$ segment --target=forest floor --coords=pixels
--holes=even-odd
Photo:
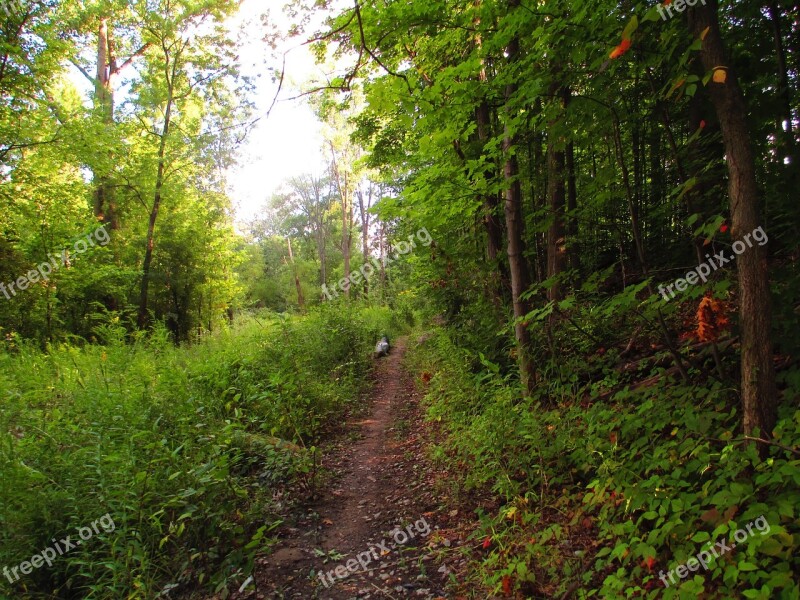
[[[348,416],[341,432],[322,448],[322,467],[327,476],[315,493],[316,498],[294,508],[278,532],[279,542],[272,553],[257,560],[254,576],[255,580],[245,593],[232,596],[241,599],[364,599],[408,597],[426,599],[452,597],[444,593],[452,572],[463,569],[464,562],[454,550],[463,543],[463,528],[456,523],[465,516],[452,508],[436,489],[434,482],[447,479],[446,474],[437,472],[426,458],[426,450],[431,431],[419,412],[419,394],[410,375],[402,366],[407,340],[399,338],[388,357],[377,360],[373,373],[373,383],[361,410]]]

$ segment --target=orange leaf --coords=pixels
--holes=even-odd
[[[652,571],[652,569],[656,562],[654,558],[652,557],[648,557],[643,561],[642,566],[644,566],[649,570],[647,571]]]
[[[724,67],[722,68],[715,68],[712,79],[715,83],[719,83],[721,84],[725,83],[727,77],[727,73]]]
[[[609,54],[609,58],[615,59],[623,55],[629,49],[631,45],[631,41],[628,39],[623,39],[619,45],[615,47],[615,49]]]
[[[708,294],[702,298],[697,311],[697,318],[698,324],[697,333],[698,339],[702,342],[709,342],[716,341],[719,337],[720,333],[729,325],[729,321],[725,313],[725,310],[721,302]]]

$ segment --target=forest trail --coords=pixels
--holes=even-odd
[[[354,599],[411,597],[424,599],[443,598],[448,569],[435,562],[435,547],[450,544],[436,532],[437,507],[425,477],[427,469],[418,432],[422,424],[417,408],[417,398],[412,378],[401,365],[408,340],[399,338],[388,357],[376,361],[366,416],[352,418],[346,425],[346,437],[335,450],[323,453],[323,466],[334,474],[319,492],[317,501],[305,507],[292,524],[281,529],[281,541],[272,554],[259,560],[255,569],[256,591],[241,597],[254,598]]]

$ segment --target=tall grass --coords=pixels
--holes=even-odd
[[[70,534],[109,513],[115,524],[113,531],[102,531],[66,554],[12,583],[3,575],[0,586],[15,598],[152,598],[170,589],[207,585],[219,591],[247,576],[255,554],[271,542],[269,532],[279,523],[272,500],[279,485],[309,469],[310,447],[333,416],[358,397],[377,333],[392,326],[387,310],[359,311],[328,307],[302,318],[271,317],[246,319],[233,328],[188,347],[174,347],[163,330],[126,344],[122,327],[107,326],[98,332],[105,344],[82,347],[63,345],[44,353],[25,345],[0,354],[0,566],[15,567]]]

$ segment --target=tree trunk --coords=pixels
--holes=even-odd
[[[487,237],[487,257],[489,261],[497,270],[493,275],[490,284],[491,302],[498,308],[502,308],[504,292],[511,289],[508,272],[504,262],[500,259],[503,242],[503,233],[502,226],[499,216],[499,197],[494,192],[483,193],[481,198],[484,212],[483,222]],[[491,112],[487,98],[483,97],[475,111],[477,135],[481,152],[486,153],[492,130]],[[485,63],[481,58],[481,65],[478,75],[480,87],[488,89],[488,78]],[[496,171],[491,165],[485,169],[483,174],[487,184],[494,180]],[[482,36],[478,33],[475,38],[476,49],[482,48]],[[479,31],[480,19],[475,19],[474,24],[476,31]],[[481,4],[478,0],[476,7]]]
[[[499,258],[503,244],[503,234],[502,225],[498,215],[499,205],[499,197],[495,194],[490,192],[482,195],[482,201],[484,213],[483,222],[487,237],[487,257],[490,262],[497,270],[493,276],[494,281],[490,284],[492,301],[497,306],[502,306],[504,290],[510,289],[509,274],[504,262]],[[491,118],[490,111],[487,101],[483,100],[476,110],[476,118],[478,138],[483,152],[490,138]],[[487,183],[494,179],[494,173],[488,168],[484,173]],[[486,83],[486,70],[482,68],[479,78],[482,83]]]
[[[370,218],[369,211],[371,207],[373,199],[373,184],[369,181],[369,190],[366,205],[364,201],[364,193],[359,189],[357,193],[359,204],[359,209],[362,226],[362,247],[363,259],[366,264],[369,260],[369,236]],[[369,292],[369,283],[368,278],[364,277],[364,295],[367,296]]]
[[[101,18],[98,27],[96,76],[94,80],[94,109],[99,112],[103,123],[107,126],[113,125],[114,107],[112,80],[115,69],[115,59],[113,55],[113,48],[108,28],[108,18]],[[116,208],[111,181],[107,174],[95,172],[94,213],[98,220],[109,225],[110,229],[114,230],[118,229],[118,222],[116,216]]]
[[[567,251],[567,260],[570,268],[575,269],[580,269],[580,256],[578,252],[577,243],[578,230],[577,203],[576,168],[575,159],[574,144],[571,140],[567,145],[566,152],[567,186],[567,210],[568,214],[566,222],[566,236],[568,244]]]
[[[530,287],[529,272],[524,253],[525,249],[523,236],[524,226],[518,161],[515,153],[517,145],[516,136],[512,132],[507,122],[504,127],[503,151],[505,156],[504,177],[506,183],[505,192],[505,216],[508,239],[507,251],[509,262],[512,290],[512,298],[515,321],[515,332],[521,381],[525,393],[530,396],[534,391],[536,376],[535,367],[530,353],[531,347],[531,337],[523,318],[530,312],[529,302],[521,297]],[[505,88],[506,118],[512,120],[514,111],[510,107],[517,88],[516,84],[510,82]],[[519,51],[519,40],[514,36],[507,46],[508,64],[512,65],[517,59]],[[508,0],[508,7],[511,12],[519,6],[519,0]]]
[[[547,279],[559,276],[564,271],[566,264],[566,243],[565,212],[566,193],[564,181],[565,177],[566,161],[564,150],[559,148],[561,140],[556,140],[552,132],[555,121],[550,123],[551,127],[547,149],[547,170],[548,174],[547,191],[550,223],[547,234]],[[560,301],[563,297],[561,282],[557,280],[548,290],[548,301]],[[569,95],[569,89],[562,88],[560,93],[565,103]]]
[[[781,112],[778,137],[779,143],[779,158],[795,170],[795,144],[793,132],[791,89],[788,74],[786,59],[786,54],[783,43],[781,21],[781,11],[776,2],[772,0],[768,5],[776,57],[777,67],[778,88],[777,92],[780,99]]]
[[[294,260],[291,243],[291,239],[287,237],[288,252],[297,295],[298,305],[301,311],[305,311],[305,302],[301,284],[296,264]]]
[[[337,162],[332,142],[331,149],[332,161],[331,166],[341,201],[342,231],[341,247],[343,258],[344,277],[348,277],[351,271],[350,265],[351,261],[353,210],[351,195],[349,188],[348,173],[341,174]],[[350,299],[350,287],[349,285],[344,288],[345,298]]]
[[[158,153],[158,166],[153,205],[150,212],[145,255],[143,264],[138,315],[138,326],[142,328],[146,327],[149,319],[148,312],[148,301],[150,274],[154,245],[154,230],[162,199],[162,191],[164,180],[165,158],[165,150],[170,127],[175,77],[177,68],[177,56],[173,65],[172,76],[168,82],[168,98],[165,113],[164,123]]]
[[[702,42],[701,59],[705,70],[720,69],[727,75],[724,82],[709,81],[708,90],[720,123],[729,175],[729,196],[731,215],[731,234],[735,243],[759,227],[759,196],[755,173],[755,166],[746,119],[745,101],[735,73],[726,55],[718,21],[717,0],[709,0],[705,6],[697,6],[689,11],[689,29],[698,38],[707,30]],[[777,396],[771,338],[771,310],[766,247],[754,245],[738,256],[741,345],[741,393],[744,433],[751,436],[757,428],[764,437],[770,437],[776,421]]]

